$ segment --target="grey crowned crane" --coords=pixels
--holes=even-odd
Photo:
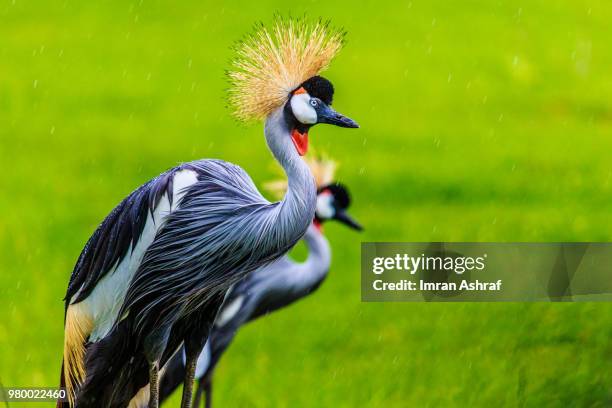
[[[361,230],[361,226],[350,217],[346,211],[350,204],[350,197],[347,190],[343,185],[333,182],[333,161],[309,161],[318,186],[317,205],[314,219],[303,238],[308,250],[308,258],[303,262],[295,262],[286,256],[249,274],[241,281],[235,284],[228,293],[218,314],[203,351],[198,360],[196,371],[196,378],[199,384],[195,399],[194,406],[198,406],[203,393],[205,393],[205,407],[210,408],[212,401],[212,376],[221,357],[233,340],[239,328],[246,323],[266,314],[284,307],[314,292],[326,277],[331,263],[331,250],[328,241],[323,234],[322,225],[325,221],[336,220],[356,230]],[[166,399],[183,381],[185,370],[185,354],[180,350],[166,365],[161,382],[160,401]]]
[[[182,407],[190,407],[196,361],[227,290],[250,272],[282,257],[305,233],[313,219],[316,203],[316,185],[312,174],[302,158],[308,147],[308,132],[317,122],[351,128],[359,127],[355,122],[335,112],[331,107],[333,88],[330,82],[318,75],[341,49],[344,33],[329,29],[327,24],[278,19],[271,30],[261,26],[238,46],[232,70],[228,73],[231,84],[229,100],[236,117],[242,120],[265,119],[265,141],[287,176],[287,192],[281,201],[271,203],[261,195],[248,175],[238,166],[219,160],[200,160],[175,167],[140,187],[120,203],[97,228],[80,255],[70,279],[65,299],[65,335],[61,384],[67,388],[68,402],[59,406],[100,407],[124,407],[148,400],[149,407],[158,407],[159,371],[182,344],[187,355]]]

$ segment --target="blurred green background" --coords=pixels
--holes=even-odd
[[[337,224],[325,228],[335,253],[330,277],[316,294],[294,306],[245,327],[218,368],[214,401],[219,406],[408,406],[473,407],[506,406],[553,407],[612,406],[612,307],[607,304],[370,304],[360,303],[359,241],[612,241],[612,76],[612,5],[604,1],[555,2],[551,1],[393,1],[338,2],[309,1],[296,5],[283,1],[236,2],[104,1],[97,2],[4,0],[0,2],[0,324],[0,383],[17,386],[56,386],[59,377],[63,332],[63,297],[74,262],[93,229],[120,200],[140,184],[177,163],[204,157],[222,158],[241,165],[260,186],[278,174],[263,141],[262,125],[242,126],[231,119],[225,106],[223,73],[231,56],[230,46],[260,20],[270,22],[273,13],[327,17],[348,30],[348,44],[326,74],[336,85],[335,106],[362,124],[358,132],[319,126],[311,132],[311,144],[340,161],[339,178],[351,188],[354,200],[352,212],[367,228],[361,236]]]

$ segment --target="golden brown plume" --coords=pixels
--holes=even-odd
[[[75,304],[69,305],[66,312],[64,347],[64,373],[64,377],[66,389],[66,393],[71,406],[73,406],[76,392],[78,387],[85,378],[84,358],[85,354],[85,343],[93,327],[93,322],[91,316],[84,303],[80,302]]]
[[[270,30],[261,23],[253,33],[237,45],[236,50],[237,55],[232,64],[232,68],[228,73],[230,83],[229,102],[235,117],[244,121],[264,118],[287,101],[289,93],[305,81],[325,69],[342,47],[344,34],[341,30],[330,29],[329,22],[308,23],[305,19],[282,19],[277,17]]]

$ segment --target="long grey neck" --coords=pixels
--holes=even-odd
[[[308,251],[308,255],[306,260],[303,265],[308,278],[306,281],[310,281],[312,286],[322,280],[328,273],[331,261],[331,249],[328,241],[319,229],[313,224],[311,224],[303,238],[306,244]]]
[[[310,293],[326,276],[329,270],[331,259],[331,252],[328,240],[324,236],[317,227],[311,224],[305,234],[303,239],[307,247],[308,253],[307,259],[303,262],[299,263],[292,263],[291,267],[283,267],[273,272],[273,286],[277,286],[290,297],[296,300]]]
[[[283,107],[270,114],[266,120],[264,131],[268,146],[276,159],[285,171],[288,181],[288,188],[283,200],[278,204],[274,228],[277,242],[282,245],[286,243],[292,245],[301,238],[313,219],[316,203],[316,187],[313,175],[307,165],[297,152],[291,140],[291,131],[288,127],[283,114]]]

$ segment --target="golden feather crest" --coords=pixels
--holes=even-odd
[[[229,103],[235,117],[240,120],[246,121],[264,118],[273,111],[286,103],[290,93],[302,83],[327,68],[329,64],[342,47],[344,39],[344,31],[330,28],[329,22],[318,21],[312,24],[304,19],[282,19],[278,16],[270,29],[261,24],[248,36],[236,46],[236,56],[232,63],[232,68],[227,74],[230,82],[229,95]]]
[[[336,162],[324,156],[320,156],[316,157],[313,156],[305,159],[315,179],[317,189],[330,184],[335,181],[334,180],[335,173],[337,166]]]
[[[337,164],[338,163],[323,155],[314,155],[311,157],[303,158],[308,165],[315,179],[317,189],[330,184],[334,182],[335,173],[337,168]],[[268,182],[264,184],[264,188],[276,197],[280,199],[285,194],[287,187],[287,183],[286,179],[282,179]]]

